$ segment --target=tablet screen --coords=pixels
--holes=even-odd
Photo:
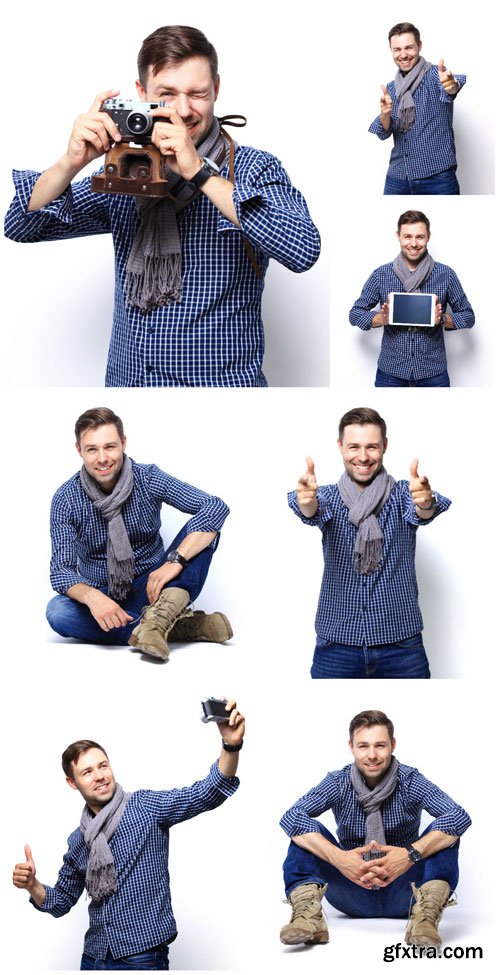
[[[430,294],[410,293],[392,293],[390,296],[390,324],[409,326],[432,327],[435,323],[434,316],[436,299],[435,295]]]

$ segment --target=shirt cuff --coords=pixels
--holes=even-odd
[[[13,170],[12,176],[18,200],[27,218],[31,220],[44,216],[54,217],[63,223],[70,224],[72,215],[72,193],[70,185],[62,195],[45,206],[36,210],[28,211],[28,207],[35,184],[41,174],[34,171],[23,171]]]

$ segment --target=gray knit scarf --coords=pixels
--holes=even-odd
[[[345,471],[337,485],[341,498],[349,510],[349,521],[358,529],[355,542],[354,557],[354,572],[365,575],[370,575],[379,567],[383,543],[383,536],[377,516],[383,506],[387,500],[396,482],[392,476],[388,475],[383,466],[371,483],[360,491]]]
[[[113,855],[109,847],[109,841],[116,831],[123,815],[131,793],[125,793],[120,785],[116,784],[116,789],[112,799],[94,816],[86,804],[80,821],[80,829],[83,835],[88,851],[88,860],[85,883],[89,895],[96,902],[102,901],[107,895],[117,892],[117,880]]]
[[[410,71],[404,74],[399,68],[395,77],[395,90],[398,101],[398,105],[397,112],[400,132],[405,132],[409,131],[415,122],[416,112],[413,94],[422,81],[426,73],[431,69],[432,65],[426,61],[423,57],[421,57]]]
[[[421,286],[427,279],[433,270],[435,262],[427,250],[425,254],[416,267],[412,271],[407,265],[401,252],[400,251],[393,263],[393,269],[403,286],[403,290],[407,293],[412,293],[421,291]]]
[[[351,783],[361,806],[366,816],[366,827],[365,846],[373,840],[384,846],[386,842],[382,816],[380,809],[385,800],[393,794],[398,784],[398,774],[399,764],[397,759],[393,756],[387,771],[373,789],[369,789],[361,773],[355,763],[352,764],[350,772]],[[363,859],[367,860],[379,858],[382,854],[378,850],[371,853],[363,854]]]
[[[167,174],[172,198],[136,198],[136,206],[140,220],[139,227],[133,242],[126,266],[125,294],[128,304],[138,308],[143,313],[181,299],[182,295],[181,278],[182,272],[180,239],[176,215],[202,192],[167,167]],[[205,138],[197,147],[198,154],[212,159],[220,168],[229,158],[229,145],[222,132],[219,119],[215,117]]]
[[[119,601],[124,599],[130,590],[134,575],[134,556],[121,513],[122,507],[132,492],[134,485],[132,465],[130,459],[124,453],[122,468],[118,479],[111,493],[107,494],[101,490],[99,486],[83,466],[80,472],[80,479],[83,490],[92,502],[94,507],[108,523],[107,554],[108,592],[111,597]]]

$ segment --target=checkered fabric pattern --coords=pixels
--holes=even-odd
[[[104,959],[109,948],[114,959],[143,951],[173,939],[176,934],[176,924],[172,909],[168,865],[170,827],[217,807],[237,790],[239,778],[222,776],[215,762],[206,778],[188,787],[159,792],[142,790],[131,794],[117,830],[109,843],[115,862],[118,890],[99,903],[89,902],[89,928],[85,936],[84,951],[93,958]],[[45,886],[46,898],[40,910],[60,918],[71,909],[84,891],[88,852],[79,827],[68,837],[68,847],[55,887]]]
[[[434,64],[427,73],[413,95],[416,111],[415,123],[409,131],[404,133],[398,131],[397,104],[394,80],[386,84],[393,103],[390,128],[387,133],[383,128],[378,115],[368,130],[383,141],[392,135],[394,139],[394,146],[391,153],[388,175],[397,179],[416,179],[428,177],[444,171],[457,165],[453,126],[453,104],[458,92],[453,96],[448,95],[439,81],[438,67]],[[466,75],[453,75],[459,83],[459,92],[466,82]]]
[[[380,806],[387,845],[406,847],[419,837],[421,814],[423,810],[435,817],[431,828],[455,836],[461,836],[472,822],[466,811],[436,785],[428,780],[415,768],[400,763],[398,771],[398,782],[395,792]],[[365,845],[366,827],[366,818],[350,780],[351,764],[338,771],[329,772],[322,781],[303,796],[283,815],[280,824],[289,837],[319,831],[315,818],[331,808],[337,827],[337,838],[342,848],[348,850]]]
[[[160,532],[162,503],[168,504],[179,510],[194,515],[187,523],[187,531],[219,532],[230,510],[223,501],[169,475],[154,465],[138,464],[132,461],[134,484],[133,491],[122,507],[122,516],[134,554],[135,563],[134,577],[152,570],[165,552]],[[53,588],[62,594],[75,584],[82,582],[97,588],[107,586],[107,524],[83,490],[78,473],[58,489],[52,500],[50,522],[52,553],[50,575]],[[211,544],[214,549],[217,544],[217,537]]]
[[[297,504],[296,490],[288,494],[288,504],[305,524],[321,528],[323,539],[324,570],[316,618],[316,634],[325,641],[357,646],[373,646],[405,639],[421,631],[423,622],[418,602],[418,589],[415,568],[416,534],[419,526],[427,525],[450,506],[451,500],[436,494],[437,504],[435,514],[427,520],[420,520],[416,514],[408,482],[403,480],[396,483],[388,499],[377,516],[384,538],[380,566],[372,575],[361,575],[354,571],[353,562],[356,528],[349,522],[347,509],[336,485],[321,486],[318,490],[318,511],[314,519],[305,519]]]
[[[295,189],[277,158],[249,147],[236,148],[234,202],[241,230],[224,217],[203,193],[177,215],[182,255],[182,299],[144,314],[125,302],[125,278],[126,264],[139,221],[133,196],[91,193],[89,178],[75,183],[58,199],[39,211],[27,212],[27,207],[38,172],[14,172],[16,195],[6,216],[5,231],[10,238],[24,243],[112,233],[115,252],[115,303],[106,377],[106,386],[186,386],[251,387],[268,385],[262,371],[264,336],[261,308],[265,272],[272,257],[294,272],[305,271],[314,264],[320,252],[320,239],[301,193]],[[251,245],[263,276],[259,279],[244,247],[243,233]]]
[[[396,326],[384,326],[379,329],[382,334],[381,350],[378,365],[381,370],[393,376],[406,379],[420,379],[438,375],[447,369],[444,327],[439,325],[433,328],[408,328]],[[474,312],[455,272],[448,266],[436,262],[431,273],[421,288],[422,292],[436,294],[445,313],[447,305],[453,314],[454,330],[469,328],[473,327],[475,320]],[[349,321],[363,330],[370,330],[374,307],[387,301],[389,293],[404,290],[390,263],[377,268],[365,283],[361,294],[350,311]]]

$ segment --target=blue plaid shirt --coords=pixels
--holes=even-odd
[[[263,275],[259,280],[246,253],[241,230],[226,219],[203,193],[177,215],[182,252],[182,299],[144,314],[125,303],[125,267],[139,221],[133,196],[91,193],[89,178],[73,184],[61,197],[39,211],[27,212],[27,207],[38,173],[14,172],[16,196],[6,216],[5,233],[14,240],[28,243],[112,232],[115,251],[115,303],[106,377],[106,386],[186,386],[251,387],[268,385],[263,374],[264,332],[260,309],[265,273],[272,257],[296,273],[309,269],[319,257],[320,239],[301,194],[295,188],[276,157],[249,147],[237,147],[235,158],[235,184],[233,199],[241,229],[252,246]]]
[[[372,575],[361,575],[354,571],[353,562],[356,528],[348,521],[348,509],[342,500],[337,485],[327,485],[318,488],[318,512],[314,518],[308,519],[303,516],[297,504],[296,491],[288,495],[289,505],[305,524],[320,527],[323,538],[324,571],[316,617],[316,632],[319,638],[329,643],[337,642],[345,645],[372,646],[403,640],[422,631],[423,623],[418,601],[418,589],[415,568],[416,533],[419,526],[427,524],[450,506],[451,501],[436,494],[437,505],[435,513],[428,521],[417,518],[408,483],[402,480],[396,483],[388,499],[377,516],[384,538],[380,567]]]
[[[214,763],[207,777],[188,787],[161,792],[141,790],[131,794],[118,827],[109,844],[115,862],[118,890],[99,903],[89,902],[90,925],[85,937],[84,950],[93,958],[104,959],[109,948],[114,959],[134,954],[173,940],[177,932],[171,901],[168,865],[170,827],[217,807],[236,791],[240,780],[236,777],[224,777]],[[88,851],[79,827],[68,837],[68,847],[55,887],[45,886],[46,898],[40,910],[59,918],[71,909],[84,891]]]
[[[391,153],[388,175],[397,179],[420,179],[437,174],[457,165],[453,128],[453,103],[457,93],[453,96],[448,95],[439,81],[438,67],[433,65],[413,94],[416,111],[415,121],[409,132],[401,133],[398,129],[397,105],[394,80],[388,83],[387,87],[393,103],[390,127],[387,133],[383,128],[378,115],[368,130],[382,140],[393,136],[395,142]],[[459,92],[466,82],[466,75],[453,75],[459,85]]]
[[[154,465],[137,464],[132,460],[134,487],[121,512],[134,554],[136,576],[149,572],[161,559],[165,551],[160,533],[162,504],[166,503],[181,511],[195,515],[187,522],[187,531],[219,532],[229,511],[223,501],[167,474]],[[71,586],[82,582],[97,588],[107,586],[107,523],[82,488],[78,472],[57,490],[52,500],[50,522],[52,553],[50,574],[53,588],[60,593],[66,593]],[[211,544],[215,549],[217,537]]]
[[[435,817],[431,827],[453,836],[461,836],[472,823],[467,812],[437,786],[428,780],[415,768],[400,763],[398,771],[398,783],[394,792],[381,806],[381,811],[387,845],[406,847],[418,839],[422,809]],[[330,808],[337,824],[337,838],[342,849],[349,850],[365,845],[366,829],[366,816],[358,800],[350,779],[351,764],[340,770],[329,772],[321,782],[302,797],[283,815],[280,824],[289,837],[320,831],[314,819]]]
[[[447,364],[443,325],[439,325],[432,328],[409,328],[397,326],[381,326],[382,342],[378,365],[381,370],[393,376],[406,379],[420,379],[438,375],[446,370]],[[475,320],[474,312],[455,272],[447,265],[435,263],[433,270],[421,288],[423,292],[436,294],[444,312],[448,305],[452,312],[454,330],[473,327]],[[390,263],[377,268],[370,276],[349,314],[350,323],[364,330],[370,330],[373,316],[371,309],[387,301],[389,293],[404,290]]]

